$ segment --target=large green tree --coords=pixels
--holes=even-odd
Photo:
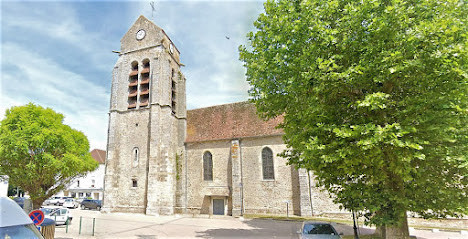
[[[460,0],[435,1],[431,0],[390,0],[386,1],[368,0],[357,1],[353,0],[278,0],[264,3],[265,13],[260,15],[254,24],[257,30],[248,34],[250,46],[240,46],[240,57],[247,69],[247,80],[252,86],[250,93],[261,116],[265,118],[284,116],[284,139],[290,149],[284,153],[290,163],[314,171],[319,183],[335,196],[335,200],[347,209],[366,211],[369,222],[377,225],[388,238],[408,238],[406,211],[412,211],[428,217],[455,216],[468,213],[468,143],[467,138],[468,66],[468,13],[466,1]]]
[[[83,133],[63,124],[64,116],[48,108],[44,108],[31,103],[24,106],[13,107],[6,111],[6,116],[0,123],[0,174],[8,175],[11,184],[19,186],[30,195],[34,208],[40,207],[43,201],[68,186],[73,179],[97,168],[98,164],[91,156],[89,152],[89,142]]]

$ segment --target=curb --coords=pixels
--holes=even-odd
[[[448,229],[430,228],[413,227],[409,227],[409,230],[417,230],[426,231],[430,231],[434,233],[441,232],[447,232],[460,233],[462,235],[468,235],[468,231],[464,229]]]

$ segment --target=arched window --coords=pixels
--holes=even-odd
[[[213,179],[213,171],[212,154],[208,151],[204,153],[203,158],[203,170],[204,180],[207,181],[212,181]]]
[[[137,104],[138,88],[138,62],[134,60],[131,64],[131,70],[129,74],[129,79],[128,98],[128,109],[136,109]]]
[[[138,147],[137,147],[133,148],[132,156],[133,158],[133,166],[137,166],[138,165],[139,157],[139,151]]]
[[[274,179],[274,170],[273,157],[273,153],[271,149],[267,147],[265,147],[262,151],[262,161],[263,179],[266,180],[270,180]]]
[[[131,64],[132,71],[138,71],[138,62],[137,61],[133,61]]]
[[[141,72],[140,79],[140,90],[139,88],[140,94],[140,103],[139,107],[145,107],[149,105],[149,95],[150,87],[149,89],[150,75],[150,63],[149,59],[144,59],[142,63],[143,63],[143,68]]]

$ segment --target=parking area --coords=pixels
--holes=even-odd
[[[297,232],[301,226],[301,222],[293,221],[283,221],[267,219],[244,219],[222,216],[211,217],[205,216],[196,217],[186,216],[149,216],[138,214],[115,213],[109,214],[94,210],[90,210],[72,209],[73,219],[71,226],[57,226],[55,237],[63,239],[67,238],[136,238],[140,239],[165,238],[297,238]],[[460,232],[434,232],[426,230],[412,230],[411,234],[416,236],[421,239],[458,239],[467,238],[467,235],[461,235]],[[337,231],[342,232],[346,235],[353,235],[353,230],[351,226],[342,224],[335,224]],[[374,230],[362,228],[360,230],[362,234],[372,234]]]

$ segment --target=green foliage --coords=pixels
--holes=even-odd
[[[91,156],[89,152],[89,144],[86,135],[63,124],[63,115],[55,112],[49,108],[45,109],[31,103],[25,106],[13,107],[6,112],[6,117],[1,121],[0,128],[0,174],[9,175],[11,184],[19,186],[25,191],[29,192],[35,207],[39,207],[45,199],[64,189],[73,179],[97,168],[98,164]]]
[[[258,31],[247,34],[251,47],[240,46],[240,57],[247,69],[247,80],[252,86],[250,93],[261,116],[266,119],[283,115],[284,140],[291,149],[283,153],[291,164],[314,171],[320,185],[336,196],[335,200],[346,208],[367,211],[370,222],[379,225],[399,224],[406,211],[412,211],[428,217],[456,216],[468,213],[468,131],[468,75],[467,71],[468,61],[468,11],[466,1],[398,0],[383,1],[371,0],[356,1],[346,0],[330,0],[288,1],[265,2],[265,11],[254,24]]]

